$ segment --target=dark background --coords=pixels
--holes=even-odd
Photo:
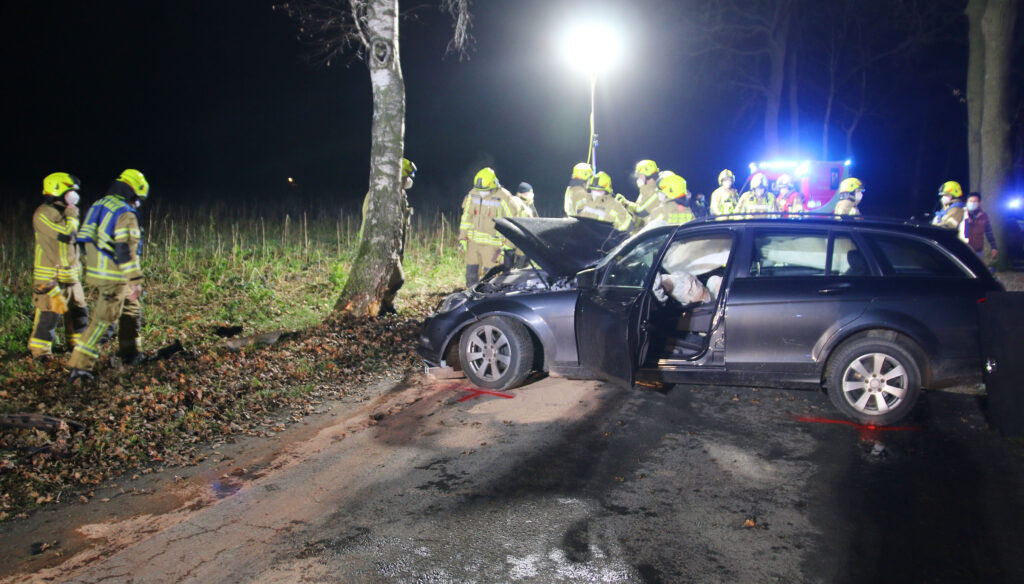
[[[356,209],[367,187],[370,137],[371,95],[366,67],[358,60],[319,68],[309,63],[292,21],[265,0],[184,0],[173,2],[9,2],[0,7],[0,44],[4,65],[5,109],[0,194],[4,202],[36,199],[42,177],[60,169],[81,177],[85,203],[99,196],[124,167],[139,168],[150,179],[152,199],[163,205],[197,206],[220,203],[241,208]],[[522,180],[533,183],[541,211],[557,214],[572,164],[586,159],[589,101],[587,77],[569,67],[555,49],[554,39],[583,10],[609,9],[630,50],[623,63],[599,80],[597,99],[598,163],[613,176],[616,191],[635,196],[629,173],[637,159],[650,158],[686,177],[693,192],[711,193],[719,170],[729,166],[744,181],[749,161],[764,159],[760,109],[747,92],[733,84],[735,71],[718,70],[692,52],[686,3],[652,0],[594,3],[530,0],[485,0],[473,4],[475,42],[466,61],[445,53],[453,24],[434,1],[402,4],[401,55],[407,90],[406,155],[420,167],[411,200],[423,210],[456,210],[476,170],[491,165],[511,190]],[[885,108],[865,119],[854,141],[853,172],[867,184],[864,212],[901,217],[931,209],[939,183],[951,179],[967,182],[965,107],[955,95],[966,77],[966,19],[949,37],[932,45],[912,77],[880,66],[871,72],[871,83],[890,88]],[[819,158],[822,104],[813,89],[801,93],[801,137],[794,158]],[[843,159],[841,133],[836,127],[833,159]],[[779,126],[784,136],[788,125],[785,112]]]

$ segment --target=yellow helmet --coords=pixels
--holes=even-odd
[[[776,180],[775,185],[777,189],[783,187],[788,187],[792,189],[794,185],[792,178],[789,174],[781,174]]]
[[[658,173],[659,169],[657,165],[653,160],[646,159],[636,162],[634,176],[639,176],[652,177]]]
[[[957,181],[947,181],[941,185],[938,194],[940,196],[948,195],[954,198],[958,198],[963,196],[962,187]]]
[[[78,178],[68,173],[62,172],[55,172],[45,177],[43,181],[42,194],[51,197],[59,197],[72,190],[77,191],[80,187],[80,182]]]
[[[735,176],[733,172],[728,169],[723,169],[718,176],[718,184],[721,186],[725,179],[731,179],[735,184]]]
[[[687,192],[687,184],[684,178],[670,171],[665,171],[658,180],[657,185],[660,191],[666,194],[669,199],[676,199],[684,196]]]
[[[767,177],[762,173],[755,173],[750,180],[750,188],[755,189],[760,187],[767,188],[768,183]]]
[[[613,193],[611,177],[607,173],[602,171],[593,176],[588,183],[588,190],[601,190],[609,194]]]
[[[402,158],[402,179],[414,177],[417,170],[417,168],[415,164],[406,158]]]
[[[500,184],[493,169],[485,167],[476,174],[474,180],[474,187],[481,190],[492,190],[498,188]]]
[[[131,186],[136,195],[140,199],[144,199],[148,196],[149,190],[149,186],[147,181],[142,173],[135,169],[125,169],[117,179]]]
[[[581,162],[574,165],[572,172],[572,179],[587,181],[593,176],[593,170],[590,164],[585,162]]]
[[[843,180],[840,185],[839,192],[851,193],[861,189],[863,189],[863,184],[859,179],[852,177]]]

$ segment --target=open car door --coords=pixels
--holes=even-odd
[[[638,366],[645,357],[648,344],[648,323],[652,295],[651,286],[653,266],[660,256],[665,243],[671,233],[662,232],[651,237],[634,241],[594,269],[579,274],[580,293],[576,308],[575,319],[576,334],[580,364],[595,376],[632,388]]]

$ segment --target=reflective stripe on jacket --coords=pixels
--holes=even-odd
[[[632,217],[625,207],[617,201],[611,195],[603,194],[595,198],[590,195],[581,203],[576,216],[595,219],[611,223],[618,231],[626,231],[632,221]]]
[[[77,242],[91,244],[101,253],[89,257],[86,273],[87,277],[100,280],[121,281],[135,281],[143,279],[139,259],[142,247],[142,236],[135,209],[119,196],[107,195],[92,205],[89,210],[79,232]]]
[[[512,196],[504,187],[489,191],[482,191],[474,189],[469,192],[463,202],[463,211],[460,223],[459,239],[463,239],[481,244],[511,249],[512,247],[496,230],[494,221],[498,218],[516,216],[511,201]]]
[[[77,210],[62,209],[47,201],[37,208],[32,219],[35,241],[33,272],[34,287],[39,288],[48,286],[52,283],[73,283],[78,281],[80,267],[77,248],[74,243],[79,225]],[[59,286],[55,288],[59,293]]]

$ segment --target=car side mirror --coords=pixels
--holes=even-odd
[[[590,268],[578,272],[576,276],[576,280],[578,287],[582,289],[595,287],[596,281],[596,274],[597,272],[595,268]]]

